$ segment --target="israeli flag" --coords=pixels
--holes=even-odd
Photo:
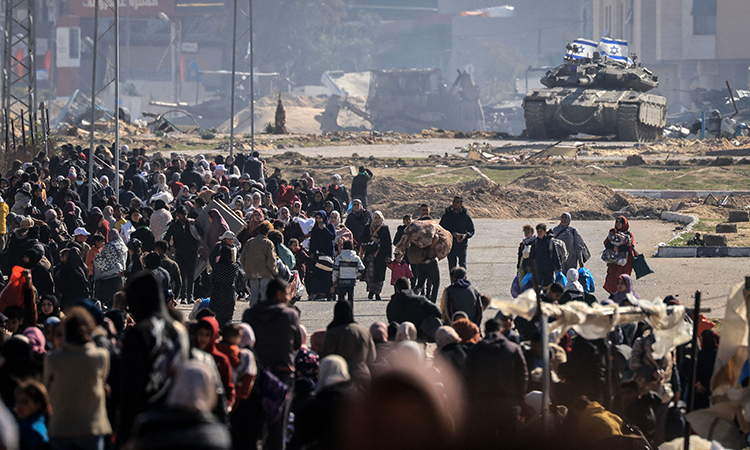
[[[623,62],[627,64],[632,64],[633,62],[629,57],[627,41],[611,39],[612,38],[603,37],[600,42],[598,47],[601,54],[611,59]]]
[[[569,50],[566,54],[569,58],[574,59],[593,58],[594,51],[597,51],[598,45],[595,41],[580,38],[573,41],[572,45],[576,47],[572,50]]]

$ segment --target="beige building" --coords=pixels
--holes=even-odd
[[[725,80],[735,89],[747,89],[750,78],[750,1],[744,0],[594,0],[592,5],[593,35],[595,39],[604,35],[629,41],[629,51],[638,55],[639,59],[660,77],[660,93],[668,98],[671,110],[675,112],[681,107],[693,108],[691,93],[695,88],[714,89],[726,89]]]

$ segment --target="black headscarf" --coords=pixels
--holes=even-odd
[[[129,309],[136,323],[152,316],[156,316],[166,318],[167,314],[163,290],[160,282],[151,271],[142,271],[129,278],[125,290],[127,300]]]
[[[42,324],[50,317],[60,317],[60,310],[59,301],[54,294],[47,294],[42,296],[41,300],[42,301],[47,300],[51,302],[53,306],[53,310],[51,314],[48,315],[43,313],[41,310],[41,301],[40,303],[38,316],[37,323]]]
[[[327,329],[330,330],[333,328],[340,326],[345,326],[352,323],[355,323],[352,306],[349,302],[345,301],[339,301],[335,304],[334,311],[334,315],[333,319],[328,326]]]

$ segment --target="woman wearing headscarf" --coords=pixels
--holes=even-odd
[[[562,261],[562,272],[567,272],[568,269],[582,267],[590,255],[586,245],[576,228],[570,226],[571,220],[571,216],[568,212],[564,212],[561,217],[560,222],[552,231],[554,237],[564,242],[568,253],[568,257],[566,261]]]
[[[302,408],[296,419],[297,429],[294,440],[299,442],[300,448],[318,448],[322,450],[335,449],[338,436],[338,427],[342,408],[349,396],[353,393],[347,364],[343,357],[336,355],[329,355],[321,361],[319,378],[315,388],[315,397],[311,402]]]
[[[619,276],[616,283],[617,289],[615,292],[610,295],[610,299],[617,304],[621,305],[628,300],[628,295],[632,295],[636,299],[640,299],[640,296],[635,291],[633,286],[633,282],[632,278],[628,275],[623,274]]]
[[[66,203],[63,208],[63,222],[67,229],[68,234],[72,236],[76,228],[84,226],[84,224],[76,210],[76,205],[72,201]]]
[[[383,214],[377,210],[373,215],[373,219],[369,229],[369,241],[363,244],[365,269],[365,277],[369,299],[381,300],[380,294],[382,290],[386,272],[387,262],[391,260],[392,250],[392,242],[390,232],[388,227],[384,222]]]
[[[604,242],[605,249],[610,250],[615,254],[619,254],[624,255],[621,261],[624,265],[621,265],[617,262],[611,262],[607,264],[607,274],[605,280],[604,289],[611,294],[616,292],[617,288],[617,281],[620,275],[624,274],[629,276],[633,269],[632,264],[634,256],[634,236],[629,230],[629,222],[623,215],[616,219],[614,228],[610,229],[607,237]]]
[[[175,198],[174,203],[175,208],[180,206],[184,206],[186,202],[191,201],[192,197],[189,186],[185,185],[180,188],[180,190]]]
[[[28,339],[33,351],[36,355],[42,355],[46,353],[46,339],[42,330],[37,327],[29,327],[24,330],[22,334]]]
[[[154,236],[155,240],[161,240],[167,229],[168,224],[173,220],[173,218],[164,200],[159,199],[154,202],[155,211],[150,218],[150,228]]]
[[[85,229],[90,233],[86,241],[90,246],[94,246],[94,234],[98,233],[105,237],[105,243],[108,239],[109,233],[109,223],[105,220],[101,209],[97,207],[93,207],[86,221]]]
[[[120,237],[116,229],[110,230],[109,241],[102,248],[99,254],[94,257],[94,270],[93,279],[95,280],[94,291],[94,297],[106,304],[110,303],[115,293],[121,290],[123,286],[122,279],[120,274],[125,271],[127,266],[128,252],[127,247]]]
[[[244,229],[239,233],[238,238],[243,245],[248,240],[258,235],[258,226],[266,219],[261,209],[256,209],[251,212],[249,216],[249,220],[246,225]]]
[[[32,280],[33,284],[36,289],[39,296],[49,295],[54,293],[54,281],[49,269],[50,265],[48,261],[41,259],[45,256],[40,246],[34,245],[26,250],[23,257],[23,267],[31,270]]]
[[[218,210],[214,209],[208,212],[208,216],[210,224],[208,230],[203,233],[203,241],[201,247],[201,251],[200,258],[204,261],[208,261],[211,252],[222,235],[227,231],[229,231],[229,227],[224,219],[221,215]]]
[[[331,259],[331,263],[334,253],[334,247],[333,242],[335,238],[335,231],[332,225],[327,221],[328,217],[324,210],[315,212],[315,224],[310,233],[310,246],[309,244],[310,255],[312,260],[308,267],[309,274],[306,278],[306,289],[311,299],[322,297],[328,298],[329,300],[333,298],[332,267],[332,263],[330,271],[320,267],[323,265],[318,263],[319,260],[326,257]]]
[[[353,381],[360,387],[366,386],[370,380],[370,372],[368,366],[374,362],[377,355],[374,342],[368,329],[355,322],[351,305],[346,301],[338,301],[334,308],[334,316],[332,322],[328,325],[325,342],[320,356],[324,358],[334,354],[343,357],[347,362]]]
[[[44,324],[48,318],[52,317],[61,318],[61,312],[58,299],[54,294],[50,294],[41,296],[41,300],[38,309],[37,324]]]
[[[164,408],[145,413],[137,417],[128,448],[137,448],[154,450],[187,449],[228,450],[233,447],[226,425],[220,422],[212,413],[217,403],[216,378],[210,366],[199,361],[186,361],[180,369],[174,381],[174,385],[167,398]]]
[[[307,211],[308,216],[312,216],[316,211],[323,210],[325,201],[322,193],[319,189],[315,189],[312,200],[308,206]]]
[[[127,280],[144,269],[142,258],[143,253],[141,241],[137,239],[131,239],[126,245],[128,253],[126,265],[126,269],[120,274]]]
[[[235,388],[233,380],[231,364],[228,357],[216,348],[216,344],[220,336],[220,332],[219,325],[215,317],[206,316],[200,319],[195,328],[195,347],[211,355],[215,361],[225,392],[228,407],[232,407],[235,396]]]
[[[578,280],[578,270],[574,268],[567,269],[566,275],[567,283],[564,287],[563,295],[560,298],[558,302],[561,305],[573,300],[582,301],[584,300],[585,291],[582,285]]]
[[[291,219],[289,209],[286,207],[280,207],[277,219],[285,223],[283,234],[285,245],[289,245],[289,241],[292,239],[297,239],[300,243],[304,241],[305,237],[305,234],[300,225],[297,221]]]
[[[332,211],[330,215],[330,222],[334,227],[336,231],[336,235],[334,240],[335,250],[336,255],[340,254],[343,248],[343,242],[348,240],[354,242],[356,246],[356,242],[353,235],[353,233],[345,225],[341,223],[341,214],[337,211]]]
[[[65,259],[60,265],[55,275],[55,286],[57,290],[57,294],[60,300],[60,304],[63,309],[74,300],[81,298],[88,297],[90,293],[89,288],[88,271],[77,247],[73,246],[68,249]]]
[[[452,322],[453,328],[461,339],[460,343],[464,345],[474,344],[478,343],[481,339],[480,331],[477,325],[472,322],[467,318],[462,317]]]
[[[458,373],[462,373],[467,358],[467,354],[464,348],[460,343],[461,338],[453,327],[447,326],[440,326],[435,333],[435,341],[437,346],[438,352]]]
[[[220,257],[218,262],[212,266],[211,280],[213,289],[211,295],[210,308],[216,315],[216,319],[220,327],[231,322],[233,317],[237,295],[235,288],[235,284],[237,280],[241,275],[241,270],[240,266],[234,259],[232,249],[228,246],[222,246],[220,250]]]

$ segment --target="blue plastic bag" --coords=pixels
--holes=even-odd
[[[567,285],[568,281],[565,275],[561,272],[559,272],[556,277],[555,280],[556,283],[560,283],[563,287]]]
[[[533,277],[532,273],[527,273],[520,284],[521,287],[520,292],[523,292],[529,289],[533,289]]]
[[[579,269],[579,276],[578,280],[582,285],[585,292],[590,293],[595,293],[595,283],[592,275],[589,269],[583,267]]]

